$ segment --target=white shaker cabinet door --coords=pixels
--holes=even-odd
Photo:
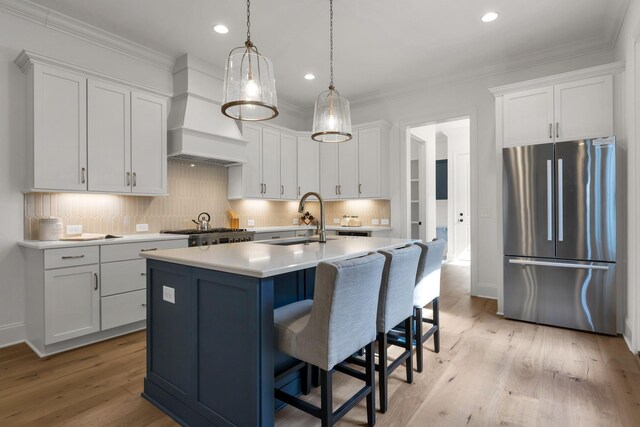
[[[297,140],[295,136],[283,133],[282,132],[280,142],[280,181],[281,191],[280,198],[283,199],[295,200],[297,197],[298,186],[297,179]]]
[[[593,78],[556,85],[554,94],[555,102],[555,115],[554,132],[556,142],[598,137],[610,136],[614,134],[613,127],[613,82],[612,75]]]
[[[358,169],[359,177],[358,196],[364,198],[377,198],[382,196],[382,182],[381,157],[382,153],[381,128],[375,127],[376,128],[365,129],[358,132],[358,148],[359,167]]]
[[[280,132],[267,129],[263,129],[262,140],[262,174],[264,187],[263,198],[274,199],[278,199],[281,197],[280,176]]]
[[[514,93],[504,95],[504,147],[554,142],[554,103],[553,86],[541,88]]]
[[[246,151],[247,155],[247,162],[242,165],[242,197],[249,198],[258,198],[262,197],[263,190],[262,173],[262,128],[248,123],[242,123],[242,133],[247,143]]]
[[[130,89],[100,81],[88,80],[88,142],[87,146],[88,158],[88,190],[93,191],[116,192],[130,192],[132,183],[131,168],[131,116],[130,112],[131,102]]]
[[[340,199],[351,199],[358,198],[359,179],[358,148],[358,134],[354,133],[353,138],[349,141],[337,144],[339,148],[339,186],[338,191]],[[370,167],[370,165],[363,165],[363,167]]]
[[[45,271],[44,276],[45,344],[50,344],[100,331],[100,309],[99,268],[98,264],[84,266],[64,268]]]
[[[162,98],[132,91],[131,98],[131,154],[132,192],[139,194],[165,194],[167,190],[167,157],[166,100]]]
[[[87,107],[87,80],[84,76],[56,68],[43,66],[36,64],[34,68],[33,86],[29,85],[29,91],[33,90],[33,187],[37,189],[82,191],[87,189],[87,123],[86,119]]]
[[[339,199],[340,197],[338,193],[339,182],[339,151],[338,144],[334,143],[324,143],[320,145],[320,188],[321,194],[325,200]]]
[[[297,168],[298,192],[298,198],[310,191],[316,192],[320,192],[320,179],[319,158],[320,144],[309,137],[311,136],[304,136],[297,139],[298,150],[297,155]]]

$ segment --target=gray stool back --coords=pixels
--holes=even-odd
[[[415,281],[421,249],[414,245],[408,245],[402,248],[383,251],[379,251],[386,259],[378,303],[377,332],[386,333],[405,319],[413,315],[413,300]]]
[[[430,242],[426,243],[416,243],[422,250],[415,280],[414,303],[414,307],[423,307],[434,299],[440,295],[440,273],[446,245],[446,241],[438,238]]]
[[[377,304],[385,258],[379,254],[373,253],[363,257],[334,262],[322,262],[317,265],[313,303],[308,322],[305,327],[289,339],[285,336],[279,338],[278,346],[280,350],[306,362],[328,371],[351,355],[376,339],[376,331],[375,324],[377,312]]]

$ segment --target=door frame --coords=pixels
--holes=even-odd
[[[454,110],[447,110],[425,116],[410,118],[399,121],[400,161],[400,182],[401,194],[400,213],[405,225],[404,234],[409,239],[411,230],[410,223],[410,189],[411,136],[410,129],[416,127],[424,126],[466,118],[470,119],[470,197],[471,201],[470,208],[470,229],[471,251],[470,276],[470,294],[474,296],[496,299],[496,291],[493,287],[483,286],[479,283],[478,276],[478,229],[477,225],[478,201],[477,195],[478,175],[477,134],[477,107],[468,107]]]

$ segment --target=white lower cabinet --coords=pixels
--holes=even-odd
[[[27,267],[27,286],[26,317],[27,341],[41,357],[144,328],[142,321],[146,318],[146,260],[140,257],[140,252],[188,247],[188,239],[181,238],[168,240],[164,239],[115,244],[83,246],[74,246],[52,249],[23,248]]]
[[[44,319],[45,344],[50,344],[93,333],[100,330],[100,302],[99,279],[99,268],[98,264],[84,266],[63,268],[45,271],[44,278],[44,308],[45,312]]]

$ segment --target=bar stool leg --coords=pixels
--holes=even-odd
[[[409,355],[405,362],[406,366],[406,370],[407,382],[412,385],[413,381],[413,366],[412,362],[413,356],[413,333],[412,322],[413,318],[411,315],[409,318],[405,319],[404,323],[405,335],[405,347],[409,354]]]
[[[370,388],[370,394],[366,397],[367,419],[368,426],[374,426],[376,421],[375,416],[376,409],[375,406],[375,370],[374,347],[373,343],[369,343],[365,348],[366,353],[365,357],[366,363],[366,383]]]
[[[304,369],[303,367],[302,376],[302,392],[304,395],[308,395],[310,393],[312,384],[312,368],[310,364],[306,363]]]
[[[433,301],[433,318],[434,324],[437,328],[434,334],[434,348],[436,353],[440,353],[440,333],[439,310],[439,297],[436,297]]]
[[[387,335],[384,333],[378,333],[377,343],[378,341],[378,371],[380,399],[380,409],[381,413],[386,413],[387,409],[387,383],[388,379],[387,362]]]
[[[417,370],[419,373],[423,372],[423,346],[422,339],[423,331],[422,312],[422,308],[414,308],[414,317],[416,325],[416,333],[415,342],[416,348]]]
[[[332,383],[332,372],[320,369],[321,395],[321,427],[328,427],[333,425]]]

